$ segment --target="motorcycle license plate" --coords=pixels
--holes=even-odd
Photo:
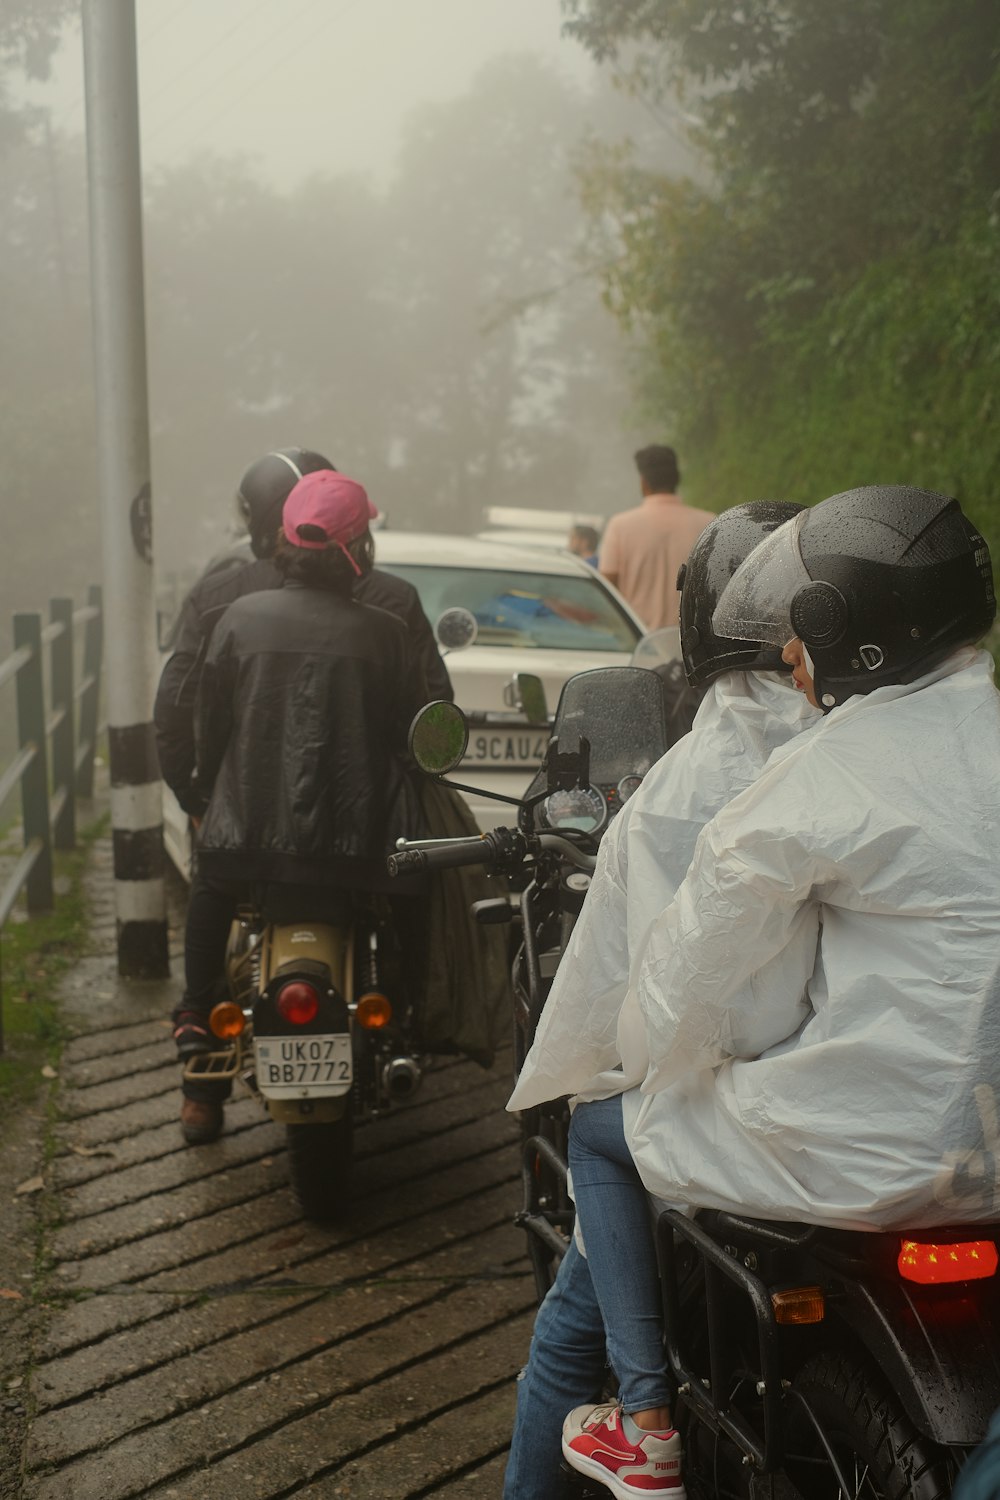
[[[489,729],[471,731],[463,764],[484,769],[498,769],[524,767],[530,768],[542,764],[549,738],[548,731],[528,728],[502,731]]]
[[[256,1037],[254,1041],[256,1081],[262,1095],[270,1098],[299,1099],[309,1097],[334,1097],[350,1091],[353,1075],[351,1040],[347,1033],[329,1035]]]

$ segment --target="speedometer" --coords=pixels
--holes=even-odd
[[[587,789],[577,788],[552,792],[540,805],[541,820],[544,826],[555,831],[570,828],[589,833],[595,832],[602,827],[607,817],[607,804],[601,792],[594,786]]]

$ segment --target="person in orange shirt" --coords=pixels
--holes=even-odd
[[[612,517],[606,527],[600,553],[599,571],[618,589],[650,631],[678,623],[677,575],[701,532],[714,517],[711,513],[685,506],[677,493],[680,476],[674,449],[663,445],[652,445],[638,451],[634,457],[640,477],[643,500],[639,506]]]

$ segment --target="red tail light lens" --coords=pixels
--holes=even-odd
[[[989,1240],[938,1244],[902,1240],[897,1264],[901,1275],[905,1279],[925,1285],[943,1284],[988,1278],[996,1274],[998,1266],[998,1251],[995,1243]]]
[[[311,1022],[318,1014],[320,998],[318,991],[311,985],[303,981],[293,981],[283,986],[276,998],[277,1009],[283,1020],[292,1025],[305,1025]]]

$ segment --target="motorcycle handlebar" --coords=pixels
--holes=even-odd
[[[495,851],[480,837],[465,839],[457,839],[431,848],[407,848],[387,857],[387,866],[390,877],[418,870],[431,870],[486,863],[493,859]]]
[[[391,877],[417,870],[432,870],[479,864],[497,864],[508,866],[519,864],[527,854],[544,850],[555,854],[561,859],[588,873],[592,873],[596,864],[596,856],[582,849],[569,838],[552,832],[544,833],[529,839],[513,829],[498,828],[478,837],[422,842],[405,845],[387,859],[388,871]]]
[[[582,849],[570,839],[555,833],[543,833],[538,836],[538,843],[544,849],[557,854],[563,859],[585,872],[592,873],[596,867],[596,855]]]

